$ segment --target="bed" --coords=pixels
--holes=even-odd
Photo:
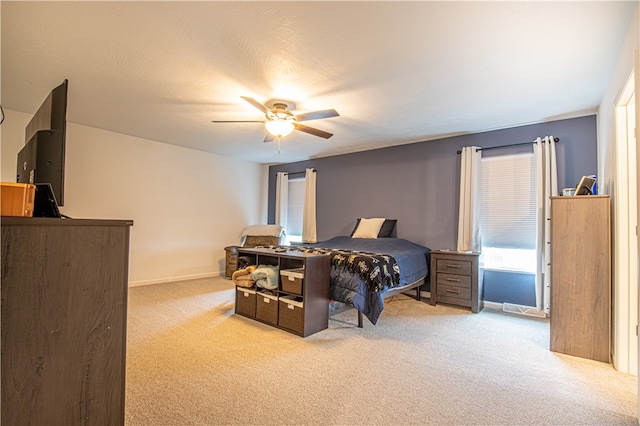
[[[417,299],[420,300],[420,286],[428,282],[430,259],[430,249],[405,239],[395,238],[362,238],[350,236],[338,236],[319,243],[288,248],[292,250],[327,254],[331,256],[330,287],[330,299],[355,308],[358,312],[358,326],[363,327],[362,315],[366,316],[372,324],[376,324],[380,315],[384,308],[384,298],[416,288]],[[377,272],[372,269],[372,265],[380,267]],[[370,254],[370,260],[365,259]],[[366,269],[364,274],[362,269]]]

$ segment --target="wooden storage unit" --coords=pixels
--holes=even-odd
[[[483,275],[479,263],[479,253],[441,250],[433,250],[431,254],[431,272],[430,289],[431,297],[430,301],[434,306],[438,302],[461,306],[470,307],[473,313],[477,313],[484,308],[483,293]]]
[[[575,196],[551,197],[551,244],[550,349],[553,351],[604,362],[610,362],[611,274],[610,203],[609,195]]]
[[[248,289],[236,286],[236,313],[285,330],[304,337],[328,328],[330,258],[326,255],[322,255],[297,252],[279,251],[263,248],[238,248],[238,255],[250,257],[255,265],[270,265],[277,266],[279,270],[279,287],[269,295],[262,293],[260,288],[256,289]]]
[[[129,240],[131,221],[2,217],[1,232],[2,243],[1,308],[1,384],[2,390],[1,423],[8,425],[67,425],[124,424],[126,332]]]

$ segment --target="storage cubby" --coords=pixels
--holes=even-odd
[[[277,290],[265,290],[258,288],[236,287],[236,313],[305,337],[328,327],[329,290],[330,256],[290,251],[280,251],[264,248],[239,248],[238,255],[249,259],[253,265],[270,265],[278,267],[279,273]]]

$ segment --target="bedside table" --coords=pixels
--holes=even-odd
[[[224,248],[225,250],[225,278],[232,278],[232,274],[237,270],[238,252],[239,246],[229,246]]]
[[[483,273],[479,266],[479,252],[463,252],[443,250],[433,250],[431,254],[431,270],[430,290],[431,296],[430,303],[435,306],[438,302],[460,306],[470,307],[473,313],[477,313],[484,308],[483,293]]]

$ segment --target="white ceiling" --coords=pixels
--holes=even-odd
[[[33,114],[50,90],[65,79],[69,80],[68,120],[75,123],[261,163],[288,162],[433,139],[444,136],[489,130],[595,113],[612,72],[619,47],[636,3],[632,1],[544,2],[203,2],[1,2],[1,50],[2,107]],[[327,140],[296,131],[282,140],[280,154],[275,143],[262,143],[266,132],[260,123],[214,124],[211,120],[260,120],[265,116],[239,97],[248,96],[263,102],[276,97],[296,102],[296,113],[335,108],[341,116],[304,123],[335,134]]]

